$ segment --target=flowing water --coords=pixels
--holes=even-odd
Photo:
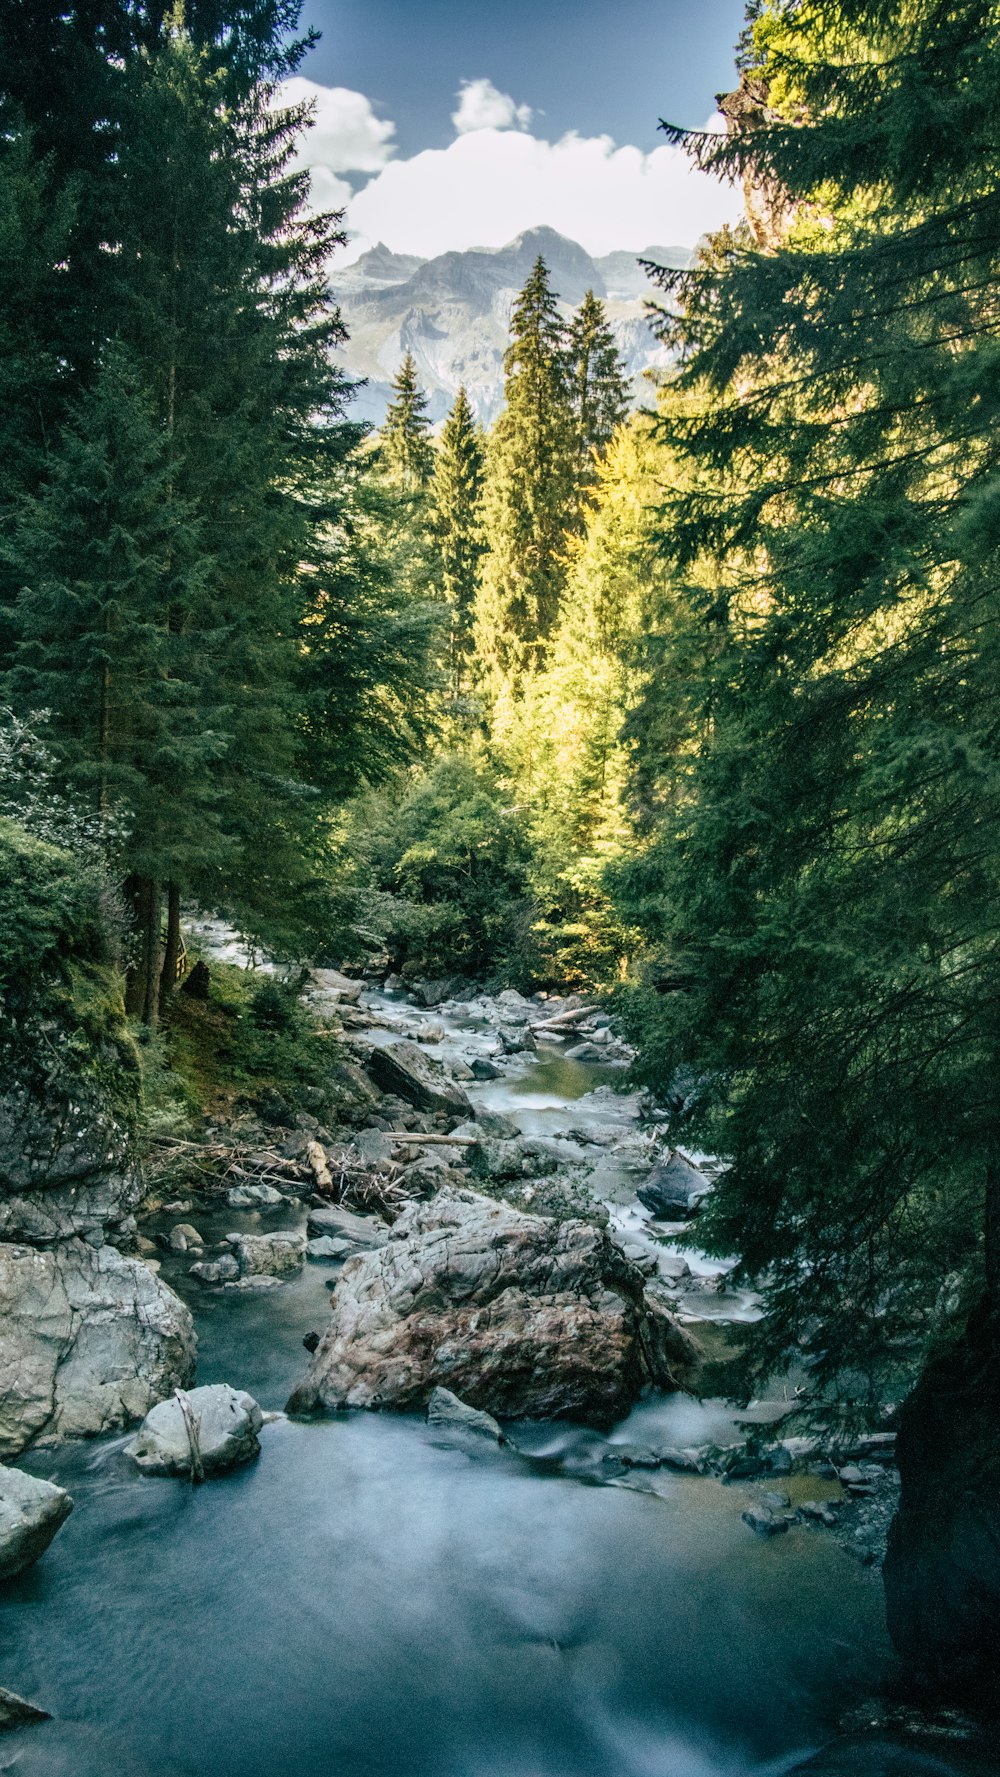
[[[0,1739],[0,1771],[35,1777],[735,1777],[785,1770],[831,1735],[841,1710],[873,1693],[890,1668],[878,1575],[847,1559],[830,1535],[802,1527],[771,1541],[756,1538],[739,1519],[747,1488],[660,1470],[611,1485],[589,1485],[538,1459],[572,1456],[597,1435],[566,1425],[513,1428],[531,1461],[494,1448],[472,1453],[443,1445],[418,1418],[353,1414],[305,1425],[282,1420],[264,1427],[258,1463],[200,1488],[136,1475],[117,1438],[63,1449],[24,1463],[71,1488],[77,1507],[44,1559],[0,1595],[0,1673],[4,1683],[49,1708],[57,1722]],[[278,1410],[306,1364],[302,1335],[325,1321],[327,1270],[310,1264],[296,1281],[263,1294],[209,1293],[198,1297],[199,1381],[228,1380]],[[607,1089],[611,1074],[552,1056],[528,1061],[519,1077],[470,1089],[481,1102],[516,1113],[525,1129],[559,1135],[574,1150],[573,1130],[610,1136],[604,1185],[623,1225],[643,1226],[613,1160],[615,1131],[635,1130],[635,1106]],[[723,1405],[660,1397],[641,1403],[613,1438],[685,1444],[734,1435]],[[229,1211],[204,1229],[297,1225],[294,1210],[266,1220]],[[475,1049],[476,1032],[450,1025],[446,1041],[455,1054]]]

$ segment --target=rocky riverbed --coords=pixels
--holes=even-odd
[[[893,1669],[882,1621],[878,1560],[895,1484],[889,1443],[832,1451],[780,1434],[791,1400],[756,1402],[744,1416],[694,1395],[703,1352],[723,1353],[728,1329],[758,1312],[752,1295],[728,1287],[729,1266],[677,1241],[715,1169],[702,1155],[675,1155],[636,1097],[616,1091],[628,1058],[603,1016],[577,1004],[427,984],[413,997],[318,972],[309,989],[315,1008],[341,1026],[355,1089],[351,1119],[335,1130],[316,1124],[209,1132],[210,1167],[178,1148],[123,1239],[132,1254],[68,1231],[64,1241],[28,1249],[32,1265],[63,1265],[67,1249],[111,1279],[122,1265],[134,1281],[129,1322],[111,1283],[104,1283],[104,1327],[138,1326],[158,1353],[163,1304],[180,1343],[170,1377],[122,1347],[150,1389],[116,1393],[102,1423],[73,1421],[73,1367],[19,1468],[63,1489],[45,1499],[38,1558],[0,1588],[2,1674],[14,1690],[57,1718],[4,1736],[19,1774],[242,1777],[248,1764],[292,1777],[528,1773],[536,1777],[727,1777],[790,1768],[830,1738],[844,1709],[861,1707]],[[839,1771],[902,1771],[909,1730],[880,1722],[853,1737]],[[55,1432],[112,1430],[164,1398],[137,1436],[53,1445]],[[174,1382],[191,1383],[191,1323],[198,1327],[198,1387],[175,1403]],[[971,1741],[953,1739],[935,1770],[964,1768]],[[174,1478],[192,1472],[203,1431],[203,1489]]]

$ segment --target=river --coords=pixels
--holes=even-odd
[[[598,1486],[491,1448],[473,1454],[441,1444],[418,1418],[350,1414],[312,1423],[267,1424],[258,1463],[201,1487],[137,1476],[118,1437],[37,1454],[23,1464],[69,1488],[77,1507],[43,1560],[0,1596],[3,1682],[47,1707],[58,1721],[0,1741],[0,1770],[37,1777],[740,1777],[784,1771],[832,1735],[842,1710],[870,1696],[891,1669],[878,1573],[847,1558],[831,1534],[801,1526],[786,1536],[760,1540],[740,1520],[748,1489],[661,1470]],[[200,1381],[228,1380],[278,1410],[306,1364],[302,1335],[325,1324],[327,1268],[311,1264],[291,1284],[263,1293],[196,1293],[179,1261],[175,1277],[198,1315]],[[526,1131],[634,1128],[634,1106],[610,1091],[611,1074],[551,1054],[523,1059],[517,1076],[468,1089],[482,1103],[514,1113]],[[734,1434],[724,1405],[664,1396],[641,1403],[613,1437],[684,1444]],[[597,1435],[568,1425],[513,1427],[514,1439],[532,1454],[570,1454]],[[628,1175],[616,1170],[614,1141],[599,1184],[621,1226],[642,1230]],[[262,1219],[229,1211],[199,1219],[209,1237]],[[748,1315],[753,1302],[721,1289],[708,1312]],[[477,1032],[449,1022],[444,1047],[467,1053]],[[303,1223],[291,1210],[267,1217],[266,1227]]]

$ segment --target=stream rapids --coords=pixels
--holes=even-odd
[[[0,1770],[24,1777],[748,1777],[786,1771],[834,1736],[841,1713],[871,1696],[892,1669],[878,1572],[848,1559],[831,1536],[805,1528],[766,1541],[740,1521],[748,1489],[662,1469],[597,1486],[491,1448],[471,1452],[446,1445],[417,1417],[352,1413],[304,1424],[281,1419],[264,1427],[260,1461],[202,1487],[137,1475],[118,1437],[32,1454],[21,1465],[70,1489],[77,1507],[43,1561],[1,1591],[2,1682],[51,1711],[54,1722],[0,1739]],[[278,1411],[305,1367],[303,1335],[326,1324],[329,1267],[312,1264],[284,1287],[263,1292],[199,1292],[181,1263],[163,1273],[193,1306],[199,1337],[198,1382],[228,1381]],[[635,1170],[616,1158],[639,1133],[635,1101],[614,1092],[612,1068],[567,1060],[553,1047],[519,1058],[517,1074],[467,1088],[475,1103],[514,1115],[525,1133],[599,1132],[606,1142],[591,1180],[622,1233],[642,1242],[645,1214],[634,1200]],[[662,1395],[641,1401],[611,1440],[688,1445],[738,1436],[726,1405]],[[696,1283],[685,1316],[737,1320],[755,1313],[752,1297],[725,1288],[725,1266],[687,1254]],[[369,993],[364,1003],[396,1025],[429,1016],[446,1025],[441,1053],[468,1056],[478,1039],[466,1025]],[[562,1456],[598,1434],[564,1423],[512,1427],[515,1442],[530,1455]],[[305,1226],[305,1208],[264,1214],[223,1210],[199,1219],[211,1241],[231,1230]]]

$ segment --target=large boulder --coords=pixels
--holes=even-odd
[[[445,1076],[439,1064],[426,1055],[416,1043],[404,1040],[371,1050],[368,1065],[372,1078],[383,1091],[394,1094],[419,1110],[471,1116],[471,1102],[463,1089]]]
[[[384,1245],[389,1235],[388,1227],[375,1216],[358,1214],[339,1205],[330,1204],[316,1207],[309,1212],[307,1223],[309,1234],[317,1238],[329,1237],[349,1243],[352,1250],[367,1249]]]
[[[34,1564],[44,1552],[73,1508],[73,1499],[64,1489],[14,1468],[0,1467],[0,1580],[6,1580]]]
[[[37,1441],[101,1433],[120,1428],[142,1417],[153,1403],[191,1378],[196,1344],[190,1312],[177,1296],[139,1260],[125,1257],[110,1245],[97,1249],[78,1239],[51,1249],[0,1243],[0,1457],[12,1457]]]
[[[147,1474],[210,1478],[256,1458],[260,1451],[259,1435],[264,1419],[258,1403],[247,1393],[223,1384],[202,1386],[187,1393],[181,1391],[153,1407],[125,1450],[140,1470]]]
[[[656,1216],[665,1219],[686,1218],[696,1212],[702,1199],[711,1188],[711,1181],[676,1148],[653,1169],[637,1190],[638,1200]]]
[[[1000,1614],[1000,1327],[984,1308],[972,1317],[959,1343],[929,1363],[901,1411],[896,1442],[901,1491],[899,1508],[890,1530],[884,1573],[888,1626],[895,1646],[926,1692],[962,1702],[1000,1704],[995,1634]]]
[[[306,1378],[288,1404],[295,1413],[348,1407],[411,1410],[425,1407],[435,1389],[444,1386],[471,1406],[505,1418],[569,1418],[604,1426],[625,1414],[646,1381],[676,1388],[680,1367],[662,1369],[663,1334],[648,1337],[649,1320],[642,1279],[602,1230],[578,1220],[560,1221],[528,1214],[469,1190],[445,1188],[432,1202],[413,1204],[397,1219],[385,1247],[347,1261],[332,1297],[332,1318]],[[677,1331],[693,1364],[696,1348]]]

